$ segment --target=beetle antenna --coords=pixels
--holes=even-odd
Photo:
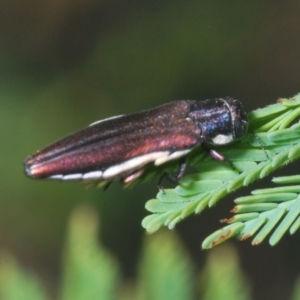
[[[260,145],[266,156],[269,161],[270,159],[270,158],[267,152],[264,147],[262,142],[260,138],[256,133],[252,132],[251,132],[254,136]]]

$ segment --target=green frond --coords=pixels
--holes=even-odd
[[[166,225],[170,230],[179,222],[192,214],[201,212],[206,208],[215,205],[218,201],[232,192],[257,180],[265,177],[277,169],[300,157],[300,123],[296,121],[300,114],[300,94],[290,99],[281,99],[275,104],[251,112],[248,116],[250,124],[250,131],[243,140],[228,147],[218,149],[232,164],[217,162],[200,150],[194,151],[188,158],[188,162],[194,166],[198,173],[184,176],[180,181],[179,185],[174,189],[168,189],[158,193],[156,199],[149,200],[146,204],[146,209],[152,213],[143,220],[142,225],[149,232],[153,232]],[[227,220],[228,225],[209,236],[203,243],[203,248],[209,248],[224,241],[231,237],[236,236],[243,240],[256,234],[251,244],[259,244],[277,226],[270,238],[270,245],[275,245],[289,228],[292,234],[299,228],[300,224],[299,210],[300,206],[299,196],[300,186],[295,185],[263,190],[253,191],[252,196],[243,197],[236,200],[237,205],[234,209],[235,216]],[[289,177],[275,178],[273,182],[283,184],[300,182],[300,175]],[[258,136],[259,140],[253,133]]]
[[[222,222],[230,224],[212,234],[204,240],[202,247],[206,249],[221,243],[228,237],[223,235],[225,231],[231,237],[236,236],[242,240],[253,237],[252,245],[258,245],[273,231],[269,239],[270,245],[275,245],[289,229],[290,235],[296,232],[300,225],[300,186],[287,186],[276,188],[257,190],[252,192],[252,196],[241,197],[236,199],[235,202],[237,204],[233,210],[235,216],[229,219],[224,219]],[[238,230],[232,231],[232,225],[238,226]]]

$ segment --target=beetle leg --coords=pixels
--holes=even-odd
[[[177,172],[174,176],[167,173],[164,173],[160,178],[158,184],[158,189],[163,192],[164,192],[164,190],[161,184],[165,176],[169,181],[170,181],[174,183],[178,183],[178,182],[182,177],[185,171],[186,167],[186,165],[185,158],[181,158],[179,162],[179,166]]]
[[[137,178],[143,173],[144,169],[139,169],[141,170],[136,171],[133,173],[129,175],[123,179],[122,180],[123,183],[125,184],[130,182],[131,181],[135,180]]]

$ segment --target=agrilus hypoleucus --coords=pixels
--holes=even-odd
[[[227,145],[244,137],[248,129],[247,115],[239,101],[229,97],[204,100],[205,101],[183,100],[175,101],[150,109],[128,115],[123,115],[101,120],[52,144],[28,158],[25,162],[25,168],[27,175],[33,178],[45,178],[67,180],[100,181],[110,182],[116,179],[120,179],[125,183],[132,181],[141,175],[148,164],[159,166],[169,161],[181,158],[181,165],[179,170],[178,177],[182,175],[184,168],[183,158],[197,146],[205,144],[210,147]],[[212,151],[214,158],[219,158],[217,152]]]

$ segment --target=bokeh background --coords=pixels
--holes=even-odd
[[[1,156],[0,215],[0,250],[10,254],[24,270],[28,270],[39,277],[50,298],[57,298],[62,272],[62,257],[70,216],[79,205],[87,205],[101,219],[101,234],[97,237],[116,259],[121,267],[122,280],[134,282],[137,278],[137,267],[145,235],[140,223],[146,214],[144,203],[155,196],[157,189],[155,181],[124,190],[120,184],[113,184],[106,192],[96,189],[87,189],[80,183],[29,180],[23,173],[23,160],[38,149],[97,120],[111,116],[134,112],[177,99],[193,99],[198,100],[229,95],[241,100],[247,111],[273,103],[280,97],[290,97],[300,91],[300,23],[299,19],[300,3],[296,1],[262,1],[132,0],[125,1],[115,0],[62,0],[58,1],[38,0],[0,0],[0,152]],[[232,249],[240,259],[240,267],[251,283],[253,299],[290,299],[296,279],[300,274],[299,235],[287,237],[277,246],[272,248],[266,243],[255,248],[248,242],[232,242]],[[220,226],[217,220],[227,216],[232,205],[232,196],[227,202],[185,221],[176,228],[175,233],[185,248],[195,268],[202,271],[209,252],[200,250],[201,240]],[[281,174],[299,171],[299,162],[281,170]]]

